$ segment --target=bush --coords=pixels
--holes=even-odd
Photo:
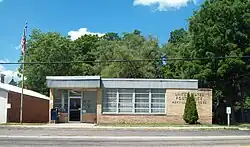
[[[198,115],[198,111],[197,111],[195,98],[193,94],[191,94],[191,97],[189,93],[188,93],[186,101],[184,113],[183,118],[186,123],[191,124],[196,124],[199,118]]]

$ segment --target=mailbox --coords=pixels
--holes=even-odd
[[[56,121],[58,116],[58,109],[57,108],[53,108],[52,110],[51,108],[51,120],[52,120]]]

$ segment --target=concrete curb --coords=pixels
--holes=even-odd
[[[94,128],[105,129],[140,129],[155,130],[226,130],[224,129],[231,130],[241,130],[241,128],[237,127],[101,127],[98,126]],[[250,130],[246,128],[245,128],[245,130]]]
[[[134,141],[143,140],[148,141],[146,140],[157,141],[163,141],[161,140],[170,141],[186,141],[190,140],[192,141],[196,140],[196,141],[200,140],[204,141],[205,140],[233,140],[235,139],[246,140],[250,139],[250,136],[240,136],[242,135],[236,136],[16,136],[0,135],[0,139],[47,139],[45,140],[54,139],[63,140],[68,139],[83,140],[87,140],[91,139],[92,140],[115,140],[125,140]]]
[[[47,125],[0,125],[0,128],[57,128],[74,129],[128,129],[141,130],[139,129],[148,130],[250,130],[250,128],[244,127],[222,127],[185,127],[148,127],[125,127],[107,126],[99,126],[90,124],[86,125],[82,124],[83,125],[76,124],[78,125],[72,125],[62,124],[64,125],[58,124],[51,124]]]

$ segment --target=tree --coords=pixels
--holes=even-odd
[[[44,94],[48,95],[48,89],[46,86],[46,76],[76,76],[97,75],[101,75],[102,77],[119,78],[157,78],[161,73],[161,68],[159,68],[157,61],[139,62],[129,62],[129,60],[148,59],[160,59],[161,54],[160,53],[158,44],[158,40],[150,36],[148,39],[140,35],[140,31],[136,30],[132,33],[126,33],[121,37],[114,33],[108,33],[102,37],[98,37],[97,35],[85,35],[73,41],[68,37],[61,36],[59,33],[52,32],[44,33],[38,30],[33,30],[27,45],[28,47],[25,62],[54,62],[77,61],[90,61],[92,62],[80,63],[58,64],[30,64],[25,66],[25,84],[28,88]],[[105,62],[109,60],[128,60],[128,62]],[[101,60],[102,62],[95,63],[96,60]],[[21,66],[19,70],[21,73]]]
[[[182,41],[183,37],[184,39],[188,33],[187,31],[182,28],[180,29],[175,30],[170,33],[170,39],[167,41],[170,43],[174,43],[174,44],[179,42]]]
[[[155,78],[161,75],[161,70],[158,65],[157,61],[139,62],[129,62],[129,60],[152,59],[160,59],[160,55],[161,56],[158,44],[158,40],[150,36],[148,39],[140,35],[140,31],[136,30],[132,33],[124,33],[124,35],[120,37],[121,39],[113,41],[109,40],[101,40],[97,48],[99,59],[103,61],[103,62],[95,66],[100,73],[102,77],[117,78]],[[106,60],[128,60],[128,62],[111,62],[107,63]]]
[[[62,37],[59,33],[43,33],[39,30],[33,30],[27,43],[27,50],[25,58],[25,62],[53,62],[68,61],[72,61],[73,59],[71,55],[72,55],[71,47],[71,43],[70,39],[66,37]],[[69,64],[26,64],[25,67],[25,87],[26,87],[35,91],[48,95],[48,90],[46,86],[46,76],[57,76],[70,75],[72,74],[71,65]],[[22,66],[19,67],[19,72],[22,73]],[[21,62],[22,57],[22,55],[20,60]]]
[[[198,58],[211,57],[216,57],[220,56],[224,57],[231,56],[236,56],[241,57],[250,55],[249,47],[250,47],[249,33],[250,21],[250,2],[247,0],[206,0],[199,11],[195,12],[193,16],[190,19],[189,32],[192,37],[191,40],[194,47],[194,57]],[[203,60],[198,64],[202,65],[202,69],[200,75],[205,75],[204,77],[200,77],[200,82],[203,87],[208,87],[222,92],[222,98],[225,98],[227,105],[233,106],[232,113],[232,119],[235,123],[234,114],[234,107],[238,103],[243,107],[245,92],[242,90],[249,88],[249,80],[250,64],[250,60],[243,58],[226,58],[224,59]],[[215,100],[219,102],[221,100]]]
[[[186,123],[191,124],[196,124],[199,118],[198,113],[196,106],[196,103],[194,95],[192,94],[191,93],[191,97],[189,93],[188,92],[186,101],[185,106],[183,118]]]
[[[118,34],[113,32],[109,32],[111,33],[106,33],[104,36],[100,37],[106,40],[113,41],[121,40],[120,39],[120,38]]]
[[[248,92],[250,87],[249,78],[250,80],[250,60],[247,58],[241,58],[243,56],[250,56],[250,42],[249,38],[250,32],[249,33],[250,25],[250,2],[247,0],[206,0],[202,5],[200,10],[196,11],[193,16],[189,19],[189,27],[186,34],[183,28],[172,32],[168,43],[162,47],[162,52],[170,58],[186,58],[186,60],[178,60],[168,61],[168,64],[164,68],[164,74],[166,78],[192,78],[199,79],[199,87],[208,88],[213,89],[213,105],[215,117],[225,115],[221,108],[229,104],[232,108],[232,120],[235,121],[234,116],[234,109],[243,108],[245,98],[249,97],[250,93]],[[212,58],[207,60],[188,60],[188,58],[203,58],[205,57]],[[238,56],[239,58],[226,58],[229,56]],[[214,57],[226,57],[218,60]]]
[[[98,57],[97,53],[96,52],[96,48],[98,47],[98,43],[100,39],[97,35],[84,35],[72,42],[72,49],[71,47],[72,53],[73,54],[68,56],[72,56],[74,61],[95,61]],[[72,75],[77,76],[98,75],[98,74],[95,70],[94,63],[88,62],[89,63],[84,63],[72,64]]]

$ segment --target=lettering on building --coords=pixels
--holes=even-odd
[[[174,104],[185,104],[186,102],[187,97],[188,93],[189,92],[182,92],[178,93],[175,93],[175,99],[171,102]],[[189,94],[194,94],[196,102],[198,103],[196,104],[207,104],[207,101],[205,97],[209,95],[208,94],[202,93],[191,93]]]

